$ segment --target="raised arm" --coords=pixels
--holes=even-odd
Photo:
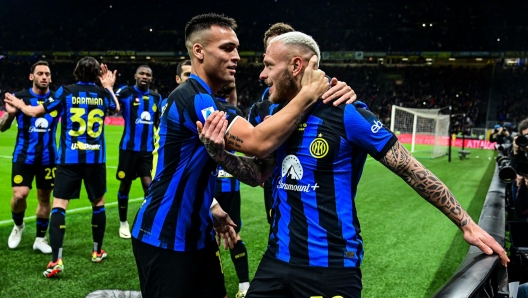
[[[447,216],[463,233],[465,241],[476,246],[489,256],[494,252],[498,254],[501,260],[502,265],[506,267],[509,260],[503,247],[498,244],[493,237],[477,225],[463,208],[443,182],[427,169],[419,162],[397,141],[380,161],[386,167],[399,176],[417,192],[421,196]]]
[[[226,171],[242,182],[254,187],[263,184],[272,173],[275,166],[275,159],[273,154],[263,159],[255,158],[257,157],[238,156],[225,151],[225,142],[224,137],[227,126],[227,121],[222,117],[214,117],[214,120],[202,130],[201,121],[196,123],[200,138],[210,156]],[[214,112],[222,115],[224,112]],[[208,119],[214,116],[212,114]]]
[[[247,154],[253,156],[264,158],[270,154],[283,143],[298,126],[303,116],[308,110],[328,89],[328,81],[323,72],[316,69],[317,65],[317,58],[315,55],[310,61],[304,73],[302,80],[302,87],[300,91],[281,111],[274,115],[272,121],[266,121],[254,128],[248,121],[239,116],[229,128],[226,137],[227,144],[226,148]]]
[[[116,78],[116,70],[112,71],[108,70],[108,68],[106,64],[101,64],[101,74],[99,78],[102,86],[110,93],[116,106],[116,110],[112,112],[116,113],[120,111],[120,104],[114,92],[113,91],[113,86],[115,82]]]
[[[44,115],[46,112],[44,106],[42,105],[33,106],[27,105],[20,99],[11,94],[7,93],[6,92],[4,101],[22,112],[26,115],[30,116],[31,117],[38,117]]]

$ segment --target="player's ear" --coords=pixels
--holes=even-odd
[[[293,74],[293,76],[299,75],[304,69],[304,65],[305,66],[301,57],[297,56],[296,56],[292,58],[291,63]]]
[[[181,84],[181,79],[179,75],[176,75],[175,78],[177,84]]]
[[[195,43],[192,48],[194,56],[197,58],[201,60],[203,60],[204,56],[203,46],[201,44],[197,43]]]
[[[29,75],[29,80],[31,80],[31,82],[34,78],[34,76],[31,72]]]

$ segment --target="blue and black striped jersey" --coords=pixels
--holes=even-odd
[[[121,109],[125,124],[123,133],[119,148],[123,150],[150,152],[154,151],[154,127],[155,123],[159,117],[159,107],[161,99],[160,95],[150,90],[143,92],[135,86],[128,86],[117,90],[116,95],[121,103]]]
[[[59,145],[59,155],[57,159],[57,164],[98,164],[105,163],[106,159],[106,146],[104,136],[104,126],[105,116],[108,110],[115,110],[116,106],[111,94],[101,87],[97,86],[93,83],[83,82],[78,83],[59,88],[55,93],[54,100],[44,103],[46,112],[60,111],[61,123],[61,135]]]
[[[224,170],[221,166],[218,166],[218,177],[216,183],[216,193],[222,193],[240,191],[240,184],[239,180],[235,178],[230,174]],[[223,98],[218,98],[224,105],[226,109],[232,113],[237,115],[243,117],[243,114],[239,108],[229,103]],[[231,151],[232,154],[236,151]]]
[[[279,106],[278,104],[274,104],[270,101],[269,100],[265,100],[265,101],[258,102],[252,105],[248,114],[248,122],[249,122],[254,126],[256,126],[269,117],[275,109]]]
[[[158,138],[153,155],[153,179],[145,199],[137,214],[132,230],[132,236],[140,241],[154,246],[176,251],[193,251],[202,249],[209,245],[214,245],[214,232],[210,207],[214,193],[217,173],[217,164],[211,159],[199,138],[196,126],[196,121],[204,122],[207,117],[215,110],[223,110],[227,112],[227,118],[230,123],[234,122],[237,116],[227,111],[224,107],[212,94],[211,90],[205,82],[193,73],[188,80],[176,88],[169,96],[166,107],[161,114]]]
[[[13,157],[13,163],[19,163],[41,165],[54,165],[56,157],[56,130],[59,117],[56,111],[46,114],[38,118],[34,118],[26,115],[19,110],[15,113],[18,126],[18,132]],[[24,101],[25,105],[38,106],[52,100],[53,94],[51,91],[43,95],[36,94],[30,89],[17,92],[13,95]]]
[[[363,241],[360,235],[360,226],[354,200],[365,162],[368,154],[377,159],[382,158],[398,139],[365,107],[364,103],[358,103],[337,106],[319,104],[313,108],[308,116],[276,152],[277,166],[274,173],[273,193],[275,214],[268,247],[266,254],[289,263],[309,266],[332,267],[360,267],[363,257]],[[281,108],[277,107],[274,112]]]

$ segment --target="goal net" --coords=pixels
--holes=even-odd
[[[410,145],[412,154],[417,156],[434,158],[447,155],[448,151],[449,129],[450,120],[449,115],[445,115],[441,113],[443,109],[422,109],[401,107],[393,105],[391,113],[391,123],[390,128],[397,136],[401,143]]]

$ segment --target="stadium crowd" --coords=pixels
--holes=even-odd
[[[415,108],[444,108],[451,105],[453,114],[460,115],[454,123],[454,131],[468,130],[474,127],[484,127],[492,70],[491,66],[482,68],[441,66],[406,67],[363,66],[324,64],[322,66],[326,73],[348,83],[355,91],[359,99],[367,104],[370,108],[386,125],[390,125],[391,105]],[[526,67],[503,69],[504,76],[500,77],[496,94],[498,99],[497,115],[495,120],[500,123],[505,122],[517,123],[528,116],[528,108],[525,87],[527,83]],[[262,91],[267,87],[259,77],[263,64],[240,64],[237,68],[237,86],[238,106],[246,116],[252,104],[261,100]],[[9,60],[0,60],[0,99],[4,93],[28,88],[27,72],[34,60]],[[151,88],[166,98],[177,85],[174,79],[176,72],[176,64],[167,62],[146,63],[152,68],[154,80]],[[75,65],[73,58],[71,62],[50,62],[53,81],[51,85],[52,91],[62,84],[75,82],[71,71]],[[143,63],[117,63],[110,61],[109,66],[118,71],[115,88],[133,84],[133,75],[137,67]],[[443,112],[448,113],[447,109]]]
[[[461,3],[401,1],[388,1],[362,2],[356,1],[325,1],[317,4],[317,9],[302,11],[299,15],[299,8],[306,4],[302,1],[261,1],[252,3],[250,10],[244,1],[232,1],[228,12],[222,2],[206,0],[199,6],[187,5],[183,11],[180,2],[151,1],[146,7],[143,2],[132,1],[113,3],[109,1],[96,1],[89,6],[83,7],[83,18],[72,26],[70,22],[79,12],[74,3],[53,7],[44,2],[33,4],[31,10],[24,9],[22,2],[11,2],[12,10],[18,9],[24,12],[24,17],[35,20],[30,27],[20,27],[16,21],[8,21],[17,15],[8,15],[8,10],[1,11],[3,21],[0,25],[0,51],[15,50],[44,50],[62,51],[99,50],[171,51],[184,48],[183,29],[188,15],[199,13],[202,6],[214,11],[222,11],[236,18],[240,28],[238,35],[241,41],[241,50],[258,50],[262,48],[261,35],[271,23],[289,21],[298,30],[311,35],[320,43],[321,48],[327,51],[348,50],[373,51],[470,51],[523,50],[528,49],[528,42],[525,37],[528,31],[523,13],[526,9],[526,3],[516,2],[509,6],[501,2],[486,1],[475,6],[473,2]],[[141,22],[134,22],[130,11],[141,11]],[[43,20],[37,16],[43,13],[49,17]]]

